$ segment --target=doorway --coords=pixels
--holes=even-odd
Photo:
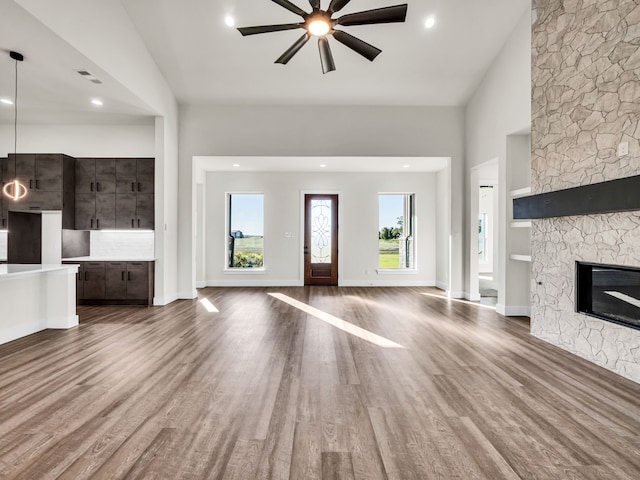
[[[304,285],[312,285],[338,286],[338,195],[318,194],[305,194],[304,227]]]

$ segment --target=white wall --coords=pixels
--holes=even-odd
[[[302,192],[339,193],[339,245],[341,264],[339,270],[339,284],[343,286],[368,285],[436,285],[436,174],[430,174],[282,173],[238,173],[208,172],[206,185],[205,270],[208,285],[265,285],[279,286],[303,284],[302,269]],[[246,273],[225,272],[227,230],[225,218],[226,193],[259,192],[264,193],[265,217],[265,271]],[[415,193],[417,272],[388,273],[378,272],[378,192]],[[285,232],[293,233],[292,238],[285,238]]]
[[[174,95],[124,8],[119,0],[107,0],[88,2],[84,0],[59,0],[55,2],[44,2],[40,0],[15,0],[18,4],[143,101],[156,114],[155,135],[156,180],[155,184],[156,202],[156,254],[158,258],[155,270],[155,304],[166,304],[178,298],[177,284],[178,218],[178,105]]]
[[[510,307],[516,307],[511,311],[518,311],[519,300],[505,297],[506,283],[509,282],[507,242],[507,229],[511,219],[507,217],[507,202],[511,202],[507,185],[507,162],[511,162],[507,155],[507,136],[516,133],[523,133],[529,130],[531,121],[531,15],[528,11],[520,20],[500,53],[496,58],[466,107],[466,138],[465,142],[467,207],[465,224],[469,226],[465,236],[465,251],[471,250],[471,212],[476,210],[471,208],[471,195],[476,195],[475,191],[471,192],[471,168],[498,157],[499,165],[499,236],[500,254],[497,260],[498,276],[500,280],[498,304],[502,306],[502,311],[507,312]],[[472,274],[468,260],[465,266],[465,288],[468,293],[471,289]]]
[[[153,124],[146,125],[20,125],[18,130],[19,138],[19,151],[23,153],[62,153],[75,157],[155,157],[155,128]],[[14,151],[13,126],[7,125],[0,125],[0,157]]]
[[[461,108],[443,107],[317,107],[181,106],[180,125],[180,204],[179,281],[181,294],[190,291],[194,297],[196,283],[194,258],[195,238],[194,206],[196,189],[194,185],[193,156],[374,156],[451,157],[451,210],[452,252],[451,285],[454,292],[462,291],[462,222],[463,200],[460,194],[463,188],[464,112]]]
[[[450,177],[451,173],[449,168],[439,171],[436,175],[436,242],[437,246],[436,251],[436,285],[443,290],[449,291],[450,260],[449,256],[450,242],[450,227],[451,223],[450,219],[451,213],[450,209],[451,205],[450,200],[451,196],[450,189],[451,182]]]

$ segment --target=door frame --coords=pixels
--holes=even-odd
[[[298,249],[299,253],[299,273],[300,285],[304,286],[304,250],[305,228],[305,195],[337,195],[338,199],[338,286],[342,286],[344,277],[343,246],[343,209],[342,192],[338,190],[325,189],[327,190],[300,190],[299,204],[300,212],[299,245]]]

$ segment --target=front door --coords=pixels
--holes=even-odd
[[[305,224],[304,259],[304,285],[338,285],[338,195],[308,194],[305,198]]]

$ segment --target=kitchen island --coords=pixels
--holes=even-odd
[[[78,317],[76,313],[76,276],[78,265],[63,265],[1,264],[0,269],[0,345],[45,329],[68,329],[78,325]]]

